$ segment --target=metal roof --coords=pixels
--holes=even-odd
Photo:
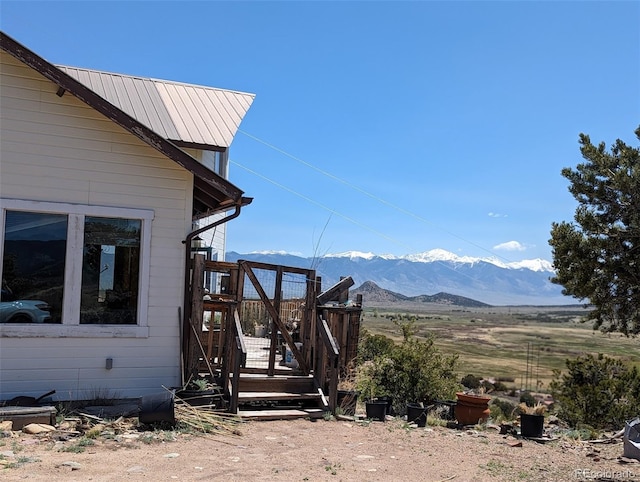
[[[204,149],[228,148],[243,118],[253,101],[255,95],[241,92],[163,80],[57,65],[58,68],[161,136],[179,145]]]
[[[252,198],[242,196],[243,191],[223,177],[209,169],[172,142],[104,98],[87,86],[19,43],[0,30],[0,48],[56,84],[59,88],[57,94],[62,97],[67,91],[117,124],[190,172],[194,175],[194,207],[211,213],[251,204]]]

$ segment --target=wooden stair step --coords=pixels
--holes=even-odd
[[[269,391],[278,392],[307,392],[314,391],[314,379],[310,376],[276,376],[272,377],[257,375],[241,375],[239,381],[239,392],[265,392]]]
[[[305,392],[301,393],[293,392],[255,392],[251,391],[247,392],[238,392],[238,400],[242,403],[250,401],[281,401],[304,400],[308,400],[321,399],[321,395],[317,392]]]
[[[261,410],[239,410],[237,415],[244,420],[253,420],[260,421],[293,419],[306,418],[310,418],[314,419],[323,417],[325,413],[324,409],[316,408],[310,408],[306,409],[283,409]]]

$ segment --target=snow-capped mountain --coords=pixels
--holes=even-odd
[[[427,263],[432,262],[439,262],[443,261],[455,263],[465,263],[472,264],[480,262],[490,263],[503,268],[516,269],[525,268],[534,271],[546,271],[552,273],[554,272],[552,263],[546,260],[540,259],[523,260],[514,262],[508,262],[502,261],[495,257],[480,258],[465,256],[461,257],[443,249],[434,249],[425,252],[398,257],[393,255],[376,255],[372,253],[366,253],[355,251],[325,255],[325,257],[346,257],[352,259],[358,258],[371,259],[378,257],[391,260],[394,259],[405,259],[410,261]]]
[[[547,260],[538,259],[507,262],[494,257],[483,258],[461,257],[442,249],[434,249],[421,253],[403,256],[383,255],[353,251],[326,255],[316,258],[306,258],[282,252],[270,252],[239,254],[235,252],[226,253],[226,261],[234,261],[241,259],[252,260],[281,265],[315,269],[322,278],[323,287],[328,287],[337,282],[341,276],[352,276],[356,287],[369,280],[382,288],[408,296],[428,295],[443,292],[470,298],[493,305],[565,305],[579,303],[574,298],[561,295],[562,287],[551,283],[549,279],[554,273],[552,264]]]

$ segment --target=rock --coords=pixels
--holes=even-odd
[[[73,461],[65,461],[67,462],[62,462],[61,466],[70,467],[72,471],[73,470],[78,470],[81,468],[81,464],[77,462]]]
[[[24,426],[21,430],[25,433],[32,434],[37,434],[56,431],[55,427],[45,424],[34,423]]]
[[[622,464],[636,464],[640,463],[640,460],[627,457],[623,456],[621,456],[618,458],[618,462]]]
[[[519,448],[517,447],[522,447],[523,445],[522,441],[512,441],[514,442],[510,442],[509,445],[510,447]]]
[[[375,457],[371,455],[356,455],[353,460],[365,460],[374,459]]]
[[[13,421],[9,420],[7,421],[0,421],[0,432],[4,432],[8,431],[8,432],[12,431],[13,425]]]

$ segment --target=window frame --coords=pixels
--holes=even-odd
[[[0,199],[0,260],[3,259],[4,249],[6,210],[61,214],[68,215],[67,232],[67,243],[65,257],[64,286],[62,318],[62,324],[26,324],[22,325],[0,324],[0,337],[124,337],[145,338],[149,336],[148,319],[149,281],[151,242],[151,227],[154,216],[154,210],[70,204],[66,203],[44,202],[14,199]],[[140,274],[138,290],[137,317],[137,325],[80,324],[81,290],[72,287],[81,287],[84,240],[84,221],[86,216],[113,218],[136,219],[141,220],[140,261]],[[2,274],[2,267],[0,263],[0,277]]]

